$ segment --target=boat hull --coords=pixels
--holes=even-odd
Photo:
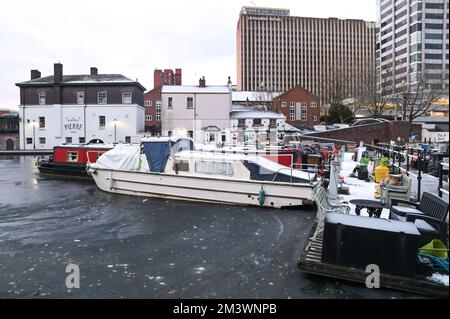
[[[38,169],[41,174],[54,176],[59,177],[81,178],[86,179],[92,179],[87,173],[86,168],[86,164],[73,164],[59,163],[44,161],[37,161],[36,165]]]
[[[148,172],[138,172],[114,170],[99,168],[89,168],[89,171],[100,189],[107,192],[139,196],[192,201],[210,202],[227,204],[260,206],[277,208],[298,206],[310,203],[317,181],[313,183],[294,184],[279,182],[257,181],[244,181],[233,179],[222,179]],[[259,199],[261,189],[264,190],[265,199],[261,206]]]

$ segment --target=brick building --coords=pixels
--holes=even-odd
[[[18,113],[10,111],[4,110],[6,111],[0,112],[0,150],[18,150],[20,146],[19,131],[19,117]]]
[[[279,95],[273,99],[273,110],[283,114],[286,118],[286,122],[291,125],[297,127],[311,127],[320,123],[320,100],[315,96],[301,86],[296,86],[285,92]]]
[[[155,88],[162,85],[182,85],[182,69],[176,67],[175,72],[171,69],[163,69],[165,70],[155,69],[154,72],[154,88]]]
[[[146,89],[138,82],[130,79],[120,74],[98,74],[97,68],[91,68],[90,74],[74,75],[63,75],[63,65],[57,62],[54,66],[54,75],[42,77],[38,70],[31,70],[31,80],[15,84],[20,88],[20,121],[19,128],[21,149],[49,149],[56,145],[88,142],[94,139],[99,139],[106,143],[121,142],[131,142],[138,139],[140,134],[144,132],[144,104],[143,93]]]
[[[161,107],[162,103],[161,92],[163,85],[182,85],[182,70],[178,68],[174,72],[170,69],[158,70],[160,69],[155,69],[154,74],[154,88],[144,94],[145,118],[145,131],[149,132],[153,135],[161,134]]]

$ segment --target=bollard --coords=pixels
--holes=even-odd
[[[417,201],[420,202],[421,196],[421,185],[422,175],[421,177],[422,169],[422,151],[419,151],[419,155],[417,160],[418,172],[417,180],[418,182]]]

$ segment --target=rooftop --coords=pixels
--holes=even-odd
[[[282,92],[275,92],[253,91],[233,91],[232,94],[232,100],[235,101],[247,101],[247,100],[252,102],[257,101],[270,101],[275,97],[279,96]]]
[[[136,83],[140,85],[137,81],[132,80],[120,74],[97,74],[93,75],[89,74],[87,75],[63,75],[61,83],[66,84],[86,84],[109,83]],[[52,76],[48,76],[22,82],[15,84],[18,86],[27,85],[41,85],[54,84],[54,75],[50,75]]]
[[[230,113],[230,118],[233,119],[240,119],[255,118],[276,119],[285,119],[284,115],[280,113],[268,111],[252,110],[235,110]]]
[[[215,85],[202,87],[193,85],[169,86],[163,85],[161,93],[200,93],[219,94],[217,93],[225,94],[229,94],[230,92],[230,88],[226,85]]]

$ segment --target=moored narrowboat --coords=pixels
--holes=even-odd
[[[37,159],[36,166],[41,174],[63,177],[90,178],[86,171],[86,165],[88,162],[95,163],[100,155],[113,148],[113,145],[95,144],[96,145],[88,144],[82,144],[78,145],[69,145],[55,146],[53,149],[53,154],[45,157],[40,157]]]

